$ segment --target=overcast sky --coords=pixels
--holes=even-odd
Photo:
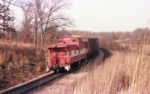
[[[150,27],[150,0],[73,0],[71,7],[68,11],[68,15],[74,20],[75,27],[72,28],[75,29],[84,30],[97,31],[116,31],[121,30],[119,31],[133,30],[140,27]]]
[[[72,5],[71,3],[70,9],[67,10],[67,14],[72,20],[73,18],[74,24],[75,26],[70,29],[73,29],[83,30],[94,31],[131,31],[137,28],[142,27],[149,27],[150,29],[150,0],[72,0]],[[16,22],[20,21],[22,18],[23,14],[19,13],[17,13],[16,16],[17,17]],[[20,12],[20,10],[19,9],[15,9],[15,10]],[[17,26],[19,26],[18,24]]]

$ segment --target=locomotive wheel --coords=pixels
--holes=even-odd
[[[54,69],[54,73],[59,73],[59,69]]]
[[[66,69],[64,67],[60,67],[62,68],[59,68],[59,72],[62,73],[66,72]]]

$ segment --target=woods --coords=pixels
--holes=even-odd
[[[150,43],[150,29],[148,28],[140,28],[136,29],[132,31],[128,31],[124,32],[120,31],[112,32],[94,32],[86,31],[76,30],[65,32],[65,34],[69,36],[70,34],[73,35],[82,36],[91,37],[95,37],[99,38],[100,46],[111,50],[126,50],[130,47],[132,48],[134,46],[145,45],[149,45]]]
[[[21,8],[24,14],[21,30],[16,33],[17,37],[15,38],[13,38],[26,43],[34,43],[35,46],[39,45],[40,46],[44,46],[46,40],[45,40],[47,36],[53,36],[58,37],[55,35],[51,35],[55,32],[64,30],[64,29],[72,24],[70,18],[66,17],[64,13],[62,12],[65,10],[69,7],[69,4],[67,0],[29,0],[23,1],[25,0],[15,1],[10,0],[8,1],[4,0],[0,2],[0,9],[1,7],[0,15],[0,19],[1,31],[4,32],[8,32],[9,30],[7,29],[12,29],[16,32],[16,28],[10,28],[12,22],[14,22],[15,17],[13,17],[10,10],[10,6],[16,6]],[[5,38],[6,34],[6,33],[4,33],[3,35]]]
[[[4,0],[0,1],[0,37],[1,39],[10,40],[20,41],[21,42],[33,44],[35,46],[43,46],[55,42],[58,38],[63,36],[78,35],[93,37],[97,37],[99,38],[101,43],[105,46],[109,44],[115,44],[121,40],[125,42],[123,43],[128,43],[132,44],[132,43],[136,44],[140,44],[143,40],[140,39],[144,39],[148,40],[147,43],[149,43],[150,38],[147,36],[150,36],[150,30],[147,28],[141,28],[135,29],[132,33],[131,31],[123,32],[119,31],[115,32],[108,32],[110,31],[102,32],[89,32],[77,30],[75,30],[67,31],[68,27],[73,25],[71,18],[70,18],[66,16],[64,11],[68,9],[70,6],[70,2],[67,0],[17,0]],[[15,23],[14,22],[15,18],[13,12],[12,7],[18,7],[22,10],[23,14],[23,20],[20,26],[15,27]],[[18,30],[17,29],[17,28],[22,28]]]
[[[10,8],[9,9],[11,0],[9,0],[9,2],[4,1],[6,0],[2,0],[0,3],[0,38],[2,38],[9,39],[7,38],[11,39],[12,37],[12,33],[16,32],[14,28],[13,29],[13,25],[14,23],[13,24],[14,18],[12,14],[11,15],[12,12]]]

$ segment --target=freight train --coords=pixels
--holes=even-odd
[[[97,54],[98,54],[99,45],[98,42],[98,38],[94,38],[80,37],[65,37],[67,38],[58,39],[58,42],[55,44],[49,46],[48,49],[48,58],[47,71],[50,70],[52,70],[56,72],[60,70],[62,68],[63,68],[67,71],[69,71],[75,66],[79,66],[88,59]]]

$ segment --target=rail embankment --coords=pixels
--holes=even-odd
[[[45,54],[44,50],[43,50],[39,48],[29,47],[22,47],[11,45],[12,46],[4,45],[0,45],[0,89],[6,88],[10,86],[16,85],[16,84],[24,82],[37,76],[44,73],[45,69],[46,61]]]

